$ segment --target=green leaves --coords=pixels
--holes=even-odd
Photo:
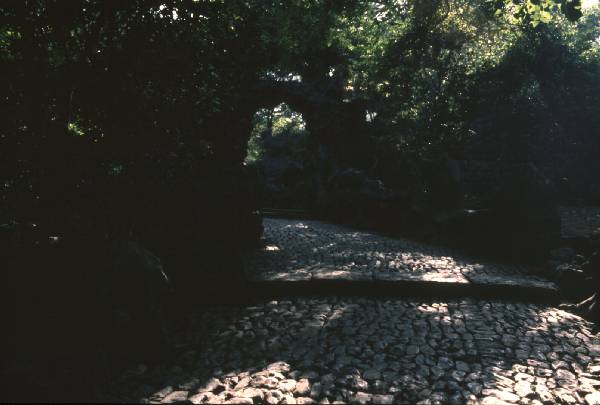
[[[78,124],[73,122],[69,122],[71,123],[68,123],[68,129],[70,133],[76,136],[82,136],[85,134],[84,132]]]
[[[555,16],[564,15],[569,21],[575,21],[582,16],[581,7],[581,0],[489,0],[485,2],[485,7],[494,10],[494,15],[500,18],[507,17],[510,22],[520,24],[529,25],[536,27],[540,24],[547,24],[551,22]]]
[[[581,0],[565,0],[561,2],[561,10],[568,20],[572,21],[576,21],[582,16],[581,5]]]

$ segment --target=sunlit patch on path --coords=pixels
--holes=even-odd
[[[334,280],[367,282],[371,281],[395,283],[420,282],[508,287],[513,286],[552,291],[556,291],[556,284],[532,273],[530,269],[522,266],[501,264],[474,259],[447,248],[429,245],[399,238],[391,238],[368,232],[361,232],[348,228],[319,221],[265,218],[264,248],[250,255],[246,261],[246,273],[251,280],[262,282],[286,282]]]

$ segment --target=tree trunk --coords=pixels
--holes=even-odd
[[[576,304],[564,304],[560,305],[560,308],[574,313],[590,321],[597,323],[600,319],[600,306],[598,303],[598,297],[600,294],[597,292],[588,298]]]

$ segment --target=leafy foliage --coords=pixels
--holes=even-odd
[[[265,151],[264,146],[265,138],[284,136],[306,136],[305,131],[306,125],[301,115],[292,110],[287,104],[283,103],[273,108],[265,108],[258,111],[254,117],[253,128],[248,142],[246,162],[250,163],[255,162],[260,159]]]
[[[569,148],[583,154],[598,142],[592,134],[597,133],[599,43],[598,7],[583,13],[577,0],[421,1],[416,2],[304,0],[255,2],[246,0],[217,1],[145,0],[122,2],[79,0],[66,3],[50,0],[6,1],[0,5],[3,18],[0,28],[3,97],[0,102],[4,115],[1,124],[2,223],[64,224],[70,214],[78,210],[100,218],[119,217],[118,223],[142,214],[136,209],[152,190],[193,184],[201,178],[243,160],[256,106],[256,83],[298,76],[301,89],[336,100],[327,112],[311,111],[305,118],[308,126],[329,120],[323,115],[357,101],[357,116],[369,115],[368,133],[347,134],[347,144],[356,143],[364,158],[361,167],[371,167],[374,176],[392,179],[399,168],[397,162],[431,158],[442,149],[461,152],[467,142],[483,134],[497,139],[569,141]],[[249,154],[258,159],[258,142],[251,138]],[[508,151],[519,143],[503,142]],[[119,202],[106,196],[120,195]]]

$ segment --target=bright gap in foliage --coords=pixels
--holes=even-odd
[[[254,162],[260,159],[264,151],[264,141],[270,137],[286,135],[298,135],[302,133],[306,130],[306,124],[301,114],[292,110],[286,103],[282,103],[272,108],[263,108],[257,111],[253,120],[253,127],[248,144],[245,162],[248,163]]]

